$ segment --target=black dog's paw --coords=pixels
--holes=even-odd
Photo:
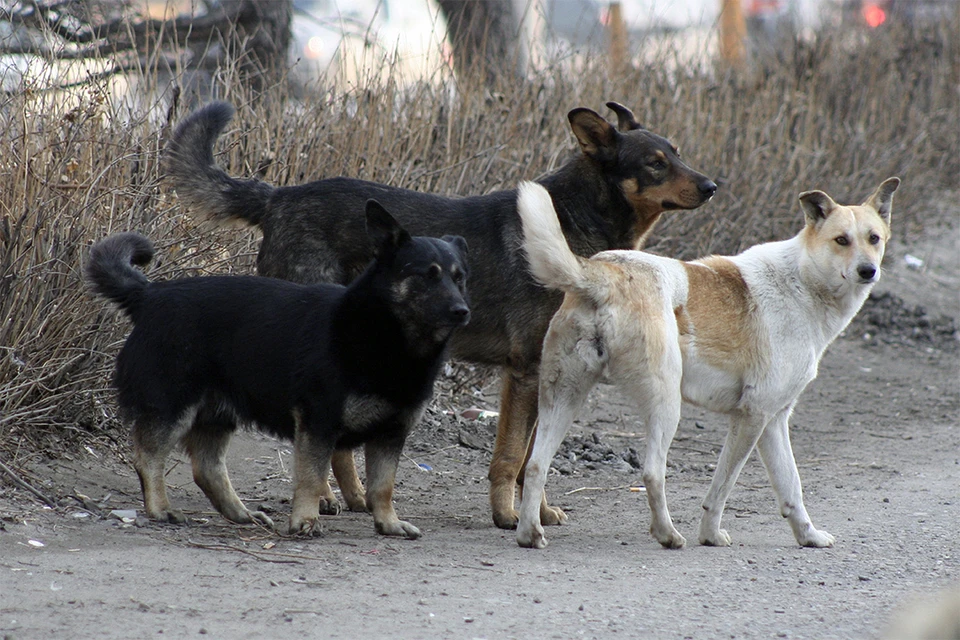
[[[323,535],[323,529],[319,518],[305,518],[298,522],[291,521],[288,534],[303,537],[315,537]]]
[[[319,504],[319,513],[325,515],[338,515],[342,512],[342,507],[339,501],[335,498],[329,498],[321,497]]]

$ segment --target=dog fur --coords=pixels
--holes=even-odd
[[[522,239],[514,189],[468,198],[447,198],[350,178],[329,178],[298,186],[276,188],[260,181],[233,179],[215,165],[212,148],[234,113],[229,103],[212,103],[191,115],[179,125],[168,149],[167,169],[179,198],[203,216],[218,222],[242,221],[259,228],[264,234],[257,261],[259,274],[305,283],[322,281],[347,282],[357,274],[371,257],[362,238],[362,222],[358,214],[367,198],[380,199],[410,232],[425,235],[456,234],[465,237],[471,248],[473,320],[454,336],[451,347],[454,358],[503,367],[499,423],[490,470],[490,500],[494,522],[503,529],[516,527],[515,493],[537,416],[538,369],[543,337],[562,296],[540,287],[529,276],[523,254],[518,249]],[[567,115],[581,152],[564,166],[539,181],[552,195],[567,241],[577,255],[588,256],[606,249],[638,249],[664,210],[695,209],[713,197],[717,184],[684,164],[675,145],[641,126],[627,107],[612,102],[607,104],[618,116],[617,128],[589,109],[576,108]],[[349,451],[334,456],[333,468],[348,508],[363,509],[362,488]],[[561,510],[550,507],[541,495],[541,521],[559,524],[565,517]]]
[[[678,426],[682,401],[729,415],[732,422],[703,509],[698,538],[705,545],[728,546],[732,539],[720,526],[724,505],[750,452],[757,446],[777,496],[780,512],[789,522],[799,545],[814,547],[832,546],[835,537],[815,528],[804,506],[799,475],[789,440],[788,420],[802,390],[815,378],[822,353],[859,310],[880,275],[880,265],[889,236],[892,198],[901,180],[890,177],[860,206],[840,206],[823,191],[808,191],[799,196],[807,224],[793,239],[757,245],[738,255],[684,262],[635,251],[607,251],[584,260],[569,251],[548,192],[532,182],[520,186],[518,208],[523,222],[524,246],[533,276],[548,288],[566,292],[562,306],[551,322],[544,342],[539,397],[540,423],[526,472],[517,536],[519,546],[541,548],[546,544],[534,496],[544,485],[552,459],[589,391],[599,382],[616,385],[635,401],[648,432],[643,476],[651,512],[651,534],[666,548],[680,548],[686,541],[672,524],[665,497],[666,454]]]
[[[185,522],[184,514],[170,505],[164,482],[165,461],[172,448],[180,444],[191,457],[194,480],[221,514],[232,522],[274,524],[266,514],[245,508],[230,483],[224,459],[229,439],[239,424],[248,424],[294,443],[294,490],[289,532],[306,535],[320,533],[319,506],[326,497],[331,455],[336,450],[365,444],[368,485],[366,501],[379,534],[419,538],[418,528],[397,518],[392,502],[395,475],[404,440],[430,399],[452,333],[470,319],[465,288],[467,247],[461,237],[411,238],[378,203],[370,201],[365,215],[376,258],[349,287],[332,284],[304,285],[255,276],[200,277],[153,283],[131,265],[146,265],[155,253],[147,238],[130,232],[109,237],[93,246],[85,273],[94,291],[117,304],[135,324],[118,358],[115,377],[121,416],[132,432],[135,464],[149,518],[177,523]]]

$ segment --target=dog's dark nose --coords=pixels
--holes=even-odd
[[[876,274],[877,270],[875,266],[871,264],[863,264],[858,266],[857,271],[858,275],[862,281],[872,281]]]
[[[462,325],[468,323],[470,316],[470,311],[468,307],[464,305],[460,305],[453,307],[450,311],[451,317],[457,322]]]
[[[699,190],[701,195],[704,199],[708,199],[712,197],[716,192],[718,187],[716,183],[708,179],[698,185]]]

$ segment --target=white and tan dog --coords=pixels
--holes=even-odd
[[[698,538],[704,545],[729,546],[732,539],[720,526],[724,505],[750,452],[757,446],[778,499],[781,514],[788,519],[797,541],[803,546],[829,547],[835,537],[815,528],[804,507],[800,478],[789,439],[788,420],[802,390],[815,378],[822,353],[858,311],[879,278],[881,261],[889,235],[892,197],[901,180],[890,177],[860,206],[840,206],[823,191],[808,191],[798,196],[807,220],[803,230],[790,240],[757,245],[738,255],[683,262],[637,251],[606,251],[587,259],[575,256],[567,246],[548,193],[536,183],[524,183],[519,190],[518,204],[531,272],[546,287],[565,291],[564,303],[553,318],[545,340],[540,375],[540,419],[535,444],[527,466],[517,539],[519,546],[541,548],[547,544],[539,518],[540,498],[552,459],[590,390],[599,382],[616,385],[635,400],[648,431],[643,477],[652,514],[651,534],[666,548],[680,548],[686,543],[671,521],[665,498],[666,455],[679,423],[682,400],[730,416],[731,423],[703,509]]]

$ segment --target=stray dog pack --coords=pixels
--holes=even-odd
[[[328,282],[347,283],[361,272],[372,256],[364,239],[362,204],[371,197],[383,203],[409,232],[433,237],[451,233],[465,238],[470,247],[472,321],[452,338],[451,355],[457,359],[502,367],[499,425],[489,472],[491,513],[497,527],[516,527],[515,495],[537,416],[537,393],[542,342],[548,326],[563,297],[538,285],[528,273],[514,189],[456,199],[339,176],[295,186],[274,187],[262,181],[233,178],[215,164],[212,147],[233,116],[231,105],[216,101],[194,112],[179,124],[167,150],[167,170],[179,198],[199,215],[222,224],[241,222],[256,227],[264,234],[256,262],[259,274],[305,283]],[[567,241],[576,255],[589,256],[608,249],[638,249],[664,211],[696,209],[711,199],[718,185],[683,162],[676,145],[639,124],[628,108],[612,101],[606,104],[617,116],[616,127],[587,107],[569,111],[568,123],[580,148],[560,169],[538,180],[552,196]],[[349,509],[364,510],[364,493],[349,450],[335,454],[332,468]],[[541,522],[558,525],[566,516],[542,497]],[[328,503],[330,513],[340,508]]]

